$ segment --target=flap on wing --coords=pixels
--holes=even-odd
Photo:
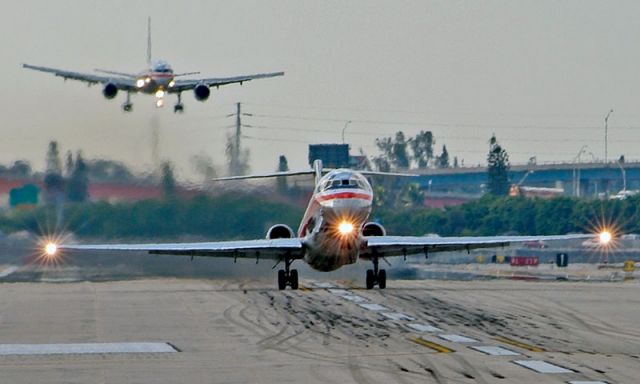
[[[116,85],[119,90],[134,90],[135,88],[134,79],[119,77],[107,76],[85,73],[64,70],[53,68],[23,64],[24,69],[25,68],[53,74],[56,76],[62,77],[65,79],[70,79],[87,82],[91,84],[100,83],[112,83]]]
[[[224,78],[215,78],[175,80],[175,85],[169,89],[169,92],[174,93],[192,89],[200,84],[204,84],[210,87],[225,85],[235,83],[241,83],[256,79],[267,78],[279,76],[283,76],[285,72],[272,72],[274,73],[269,73],[239,76]]]
[[[302,258],[304,246],[300,238],[283,239],[268,239],[194,243],[129,244],[61,245],[57,248],[64,250],[107,251],[136,252],[146,252],[153,254],[220,257],[258,258],[279,259],[287,253],[294,258]]]
[[[361,254],[364,258],[374,253],[384,256],[398,256],[415,254],[427,252],[437,252],[467,250],[483,248],[490,248],[507,246],[513,243],[519,243],[533,241],[551,241],[593,238],[594,234],[577,234],[573,235],[531,236],[498,236],[476,237],[422,237],[400,236],[373,236],[367,238],[367,249]]]

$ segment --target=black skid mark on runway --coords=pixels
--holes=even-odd
[[[481,331],[488,332],[498,332],[502,329],[508,327],[508,323],[503,316],[491,314],[486,309],[469,307],[469,305],[463,306],[454,302],[445,300],[426,294],[423,296],[417,296],[409,292],[405,292],[400,290],[386,292],[388,295],[401,302],[406,302],[414,312],[420,311],[434,322],[438,324],[443,324],[451,326],[464,326],[473,327]]]

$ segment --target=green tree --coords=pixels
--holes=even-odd
[[[82,156],[82,153],[79,151],[76,156],[75,163],[69,153],[68,159],[73,168],[67,182],[66,189],[67,199],[72,202],[84,202],[88,200],[89,194],[88,185],[89,187],[88,171],[87,166]]]
[[[449,163],[449,155],[445,145],[443,145],[441,155],[437,157],[437,167],[440,168],[449,168],[450,164]]]
[[[284,172],[289,171],[288,161],[286,157],[287,156],[281,155],[279,157],[279,161],[277,169],[278,172]],[[279,176],[281,177],[277,177],[276,181],[277,185],[277,190],[280,192],[284,192],[286,191],[288,186],[286,176]]]
[[[430,162],[433,158],[433,145],[436,144],[431,131],[421,131],[413,138],[408,140],[413,154],[413,158],[416,164],[419,169],[424,169],[428,167]]]
[[[163,196],[166,199],[172,199],[177,196],[177,192],[176,183],[173,170],[173,167],[169,161],[164,161],[161,166],[161,184]]]
[[[490,142],[490,147],[487,159],[488,163],[488,179],[487,188],[489,193],[495,196],[504,196],[508,194],[510,185],[508,180],[509,162],[509,158],[507,152],[498,143],[495,135],[492,135]]]
[[[46,157],[46,168],[44,180],[45,194],[45,198],[48,204],[60,206],[63,202],[64,196],[64,179],[62,175],[62,168],[58,144],[56,141],[50,141]]]
[[[397,131],[393,139],[389,137],[380,139],[381,138],[376,139],[376,145],[382,153],[377,162],[375,158],[373,162],[377,165],[384,165],[388,164],[397,169],[408,169],[410,164],[409,165],[408,143],[403,132],[401,131]]]

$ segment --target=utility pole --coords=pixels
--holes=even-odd
[[[605,156],[604,154],[605,166],[608,162],[608,120],[611,114],[614,112],[612,108],[607,114],[604,120],[605,122],[605,143],[604,141],[605,147]]]
[[[240,162],[239,155],[240,157],[240,149],[241,127],[241,103],[239,102],[235,105],[237,106],[236,117],[236,128],[231,163],[232,171],[232,175],[238,175],[240,172],[239,166]]]

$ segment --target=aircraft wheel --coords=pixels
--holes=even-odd
[[[380,289],[385,289],[386,287],[386,272],[384,269],[380,269],[378,275],[378,285]]]
[[[293,290],[297,290],[299,286],[298,281],[298,272],[296,269],[292,269],[290,272],[290,277],[289,275],[291,289]]]
[[[279,270],[278,273],[278,289],[280,290],[284,290],[286,287],[286,282],[285,271],[283,270]]]
[[[374,286],[374,275],[373,270],[370,269],[366,271],[366,288],[368,289],[372,289]]]

